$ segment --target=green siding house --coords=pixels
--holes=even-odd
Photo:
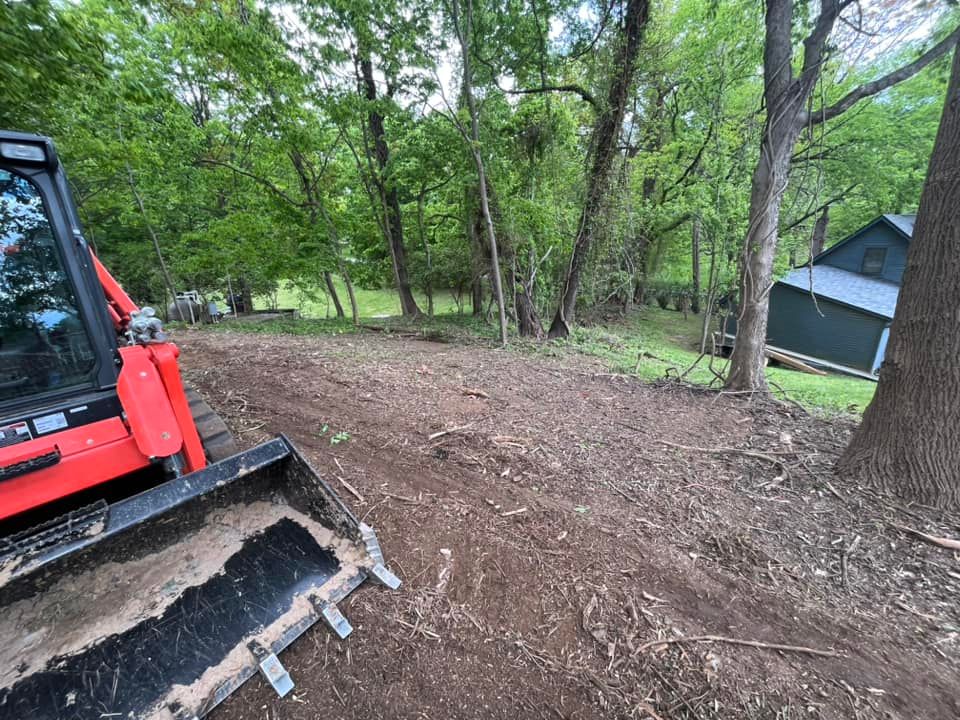
[[[767,345],[817,365],[862,376],[875,377],[883,358],[905,266],[907,249],[912,236],[915,215],[887,215],[882,216],[814,258],[811,264],[791,271],[771,288]]]

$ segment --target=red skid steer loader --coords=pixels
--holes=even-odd
[[[153,310],[137,307],[89,249],[52,142],[44,137],[0,131],[0,639],[0,720],[196,719],[202,717],[258,670],[281,696],[294,686],[276,655],[321,618],[342,638],[352,630],[336,604],[368,578],[395,589],[400,582],[385,566],[375,533],[356,518],[283,436],[238,454],[226,426],[194,391],[184,389],[177,365],[178,349],[168,341]]]

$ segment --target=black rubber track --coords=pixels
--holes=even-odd
[[[215,463],[237,453],[239,449],[233,436],[229,429],[223,421],[203,399],[195,389],[187,387],[185,392],[191,411],[192,416],[209,462]]]

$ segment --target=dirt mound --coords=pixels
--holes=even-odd
[[[544,718],[631,717],[670,718],[960,718],[959,562],[951,553],[916,542],[894,526],[957,534],[957,525],[923,508],[904,508],[833,478],[829,470],[850,429],[849,424],[812,419],[798,410],[673,386],[655,387],[609,373],[585,360],[547,361],[504,351],[370,335],[317,338],[190,332],[179,337],[188,379],[204,393],[247,445],[283,431],[294,440],[358,514],[377,529],[389,563],[406,584],[399,594],[363,589],[341,607],[358,632],[342,643],[323,628],[312,629],[281,657],[297,684],[294,699],[278,700],[254,680],[212,717],[312,719],[318,717]]]

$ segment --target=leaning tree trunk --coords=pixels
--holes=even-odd
[[[960,507],[960,401],[960,208],[960,51],[954,57],[948,93],[921,200],[894,319],[876,393],[837,468],[839,472],[907,500],[943,507]]]
[[[548,333],[549,338],[567,337],[572,327],[581,277],[594,236],[595,226],[599,222],[613,161],[616,154],[629,93],[633,80],[640,44],[649,13],[649,0],[628,0],[619,46],[611,66],[617,73],[612,79],[605,107],[597,118],[593,135],[593,157],[587,183],[587,191],[571,258],[557,311]]]
[[[333,281],[332,274],[328,271],[324,271],[323,276],[327,291],[334,305],[337,319],[341,319],[345,317],[344,309],[339,298]]]
[[[378,174],[374,179],[383,206],[385,233],[392,260],[395,281],[401,305],[401,311],[404,316],[416,316],[420,314],[420,310],[414,297],[409,277],[404,243],[402,219],[399,197],[396,189],[387,179],[390,154],[385,135],[384,117],[374,104],[377,99],[377,90],[373,72],[373,68],[369,53],[364,53],[359,60],[360,73],[365,98],[371,104],[367,115],[369,131],[374,143],[373,149],[377,164]]]

